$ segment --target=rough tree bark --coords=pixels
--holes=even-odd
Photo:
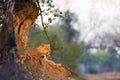
[[[41,74],[39,76],[44,80],[48,80],[49,77],[50,79],[51,80],[76,80],[78,76],[68,68],[65,66],[61,64],[57,64],[50,60],[45,57],[47,56],[36,55],[37,51],[35,48],[31,48],[28,50],[24,50],[27,45],[28,37],[29,30],[31,26],[34,22],[38,15],[38,10],[34,9],[33,6],[34,2],[31,0],[3,0],[3,3],[1,0],[0,3],[1,3],[3,7],[2,8],[2,13],[1,11],[2,17],[5,16],[5,18],[1,18],[2,22],[1,24],[2,26],[0,34],[0,71],[0,80],[30,80],[29,78],[25,77],[24,71],[21,71],[20,67],[16,64],[14,59],[16,54],[21,55],[28,54],[32,54],[32,58],[33,56],[37,56],[38,57],[34,59],[38,62],[34,67],[37,66],[33,71],[33,73],[34,73],[39,70]],[[47,77],[45,76],[47,73]],[[33,80],[32,78],[31,80]]]

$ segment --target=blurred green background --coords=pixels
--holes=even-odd
[[[68,10],[68,11],[65,12],[65,17],[60,19],[59,21],[54,24],[50,25],[47,30],[48,34],[50,37],[52,41],[52,50],[53,50],[51,54],[51,59],[58,63],[62,63],[66,65],[78,73],[90,73],[94,74],[103,72],[114,71],[120,71],[120,60],[119,55],[116,54],[116,52],[113,47],[107,48],[99,47],[100,50],[97,48],[92,47],[92,44],[90,43],[85,43],[84,41],[80,42],[78,42],[80,34],[80,32],[79,32],[75,29],[74,28],[72,24],[73,22],[77,22],[77,16],[73,13]],[[30,30],[29,36],[29,40],[28,42],[29,46],[33,47],[37,47],[42,43],[48,43],[46,36],[41,26],[37,25],[34,25]],[[94,49],[96,50],[97,49],[97,52],[93,52]]]

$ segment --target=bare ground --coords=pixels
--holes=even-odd
[[[95,74],[83,74],[83,77],[87,80],[120,80],[120,72],[105,72],[107,73]]]

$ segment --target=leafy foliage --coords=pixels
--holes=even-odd
[[[81,62],[92,62],[90,61],[97,62],[104,62],[104,61],[109,59],[110,55],[110,53],[109,52],[105,52],[103,53],[98,53],[94,54],[88,53],[87,54],[85,53],[82,55],[80,59],[81,59]]]
[[[71,69],[76,70],[77,70],[77,61],[78,61],[80,56],[81,56],[82,53],[80,49],[79,45],[73,42],[74,43],[71,43],[66,46],[64,44],[64,47],[60,50],[55,52],[55,54],[53,54],[53,55],[55,59],[55,61],[60,63],[61,61],[64,65],[65,64],[71,68]]]
[[[53,4],[53,0],[49,0],[47,1],[43,1],[42,5],[41,3],[41,8],[43,9],[42,12],[45,19],[46,17],[48,21],[49,22],[44,24],[48,25],[50,23],[51,23],[58,17],[63,17],[63,15],[61,11],[60,12],[59,8],[55,7],[54,2]],[[41,13],[40,12],[40,14],[41,14]]]

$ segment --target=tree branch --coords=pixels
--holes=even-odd
[[[42,13],[42,9],[40,5],[39,6],[39,2],[40,1],[36,0],[37,2],[38,7],[39,7],[41,19],[41,23],[44,30],[46,36],[50,44],[51,44],[51,41],[49,36],[46,30],[47,26],[47,25],[44,24],[43,14]]]

